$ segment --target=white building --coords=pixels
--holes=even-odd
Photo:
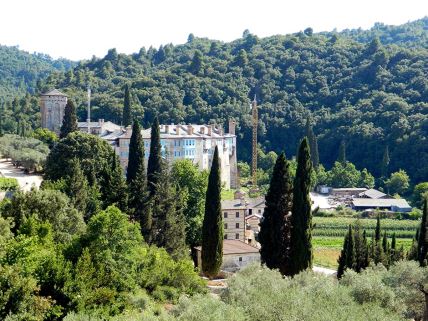
[[[229,133],[224,133],[223,128],[212,125],[196,125],[192,124],[186,125],[160,125],[160,140],[162,148],[162,155],[170,164],[179,159],[189,159],[202,170],[209,170],[210,168],[215,147],[218,147],[221,172],[221,179],[226,189],[237,187],[237,166],[236,145],[235,124],[232,120],[229,124]],[[129,152],[129,144],[132,133],[132,129],[128,127],[123,134],[119,135],[116,139],[116,151],[119,155],[122,166],[126,170],[128,162]],[[144,143],[146,163],[149,157],[151,129],[142,129],[141,133]]]
[[[67,103],[67,96],[56,89],[53,89],[41,95],[40,103],[41,117],[41,124],[42,128],[46,128],[59,134],[64,114],[65,107]]]

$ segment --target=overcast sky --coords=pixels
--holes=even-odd
[[[428,0],[265,0],[261,1],[245,0],[150,0],[122,0],[118,1],[106,0],[2,0],[0,7],[0,45],[18,45],[21,49],[46,53],[55,58],[64,57],[71,59],[89,59],[93,55],[103,57],[109,48],[116,48],[120,52],[128,53],[137,52],[142,46],[146,47],[169,43],[178,44],[186,42],[189,32],[196,36],[228,41],[241,37],[245,29],[261,37],[295,32],[311,27],[316,31],[330,31],[336,28],[340,30],[347,28],[370,28],[376,21],[394,25],[421,18],[428,15]]]

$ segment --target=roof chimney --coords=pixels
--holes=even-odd
[[[212,125],[208,125],[207,128],[208,129],[207,134],[208,136],[212,136]]]
[[[203,126],[200,127],[200,132],[201,134],[205,134],[205,127]]]
[[[180,125],[178,125],[180,124],[176,125],[176,134],[177,136],[180,135]]]
[[[169,134],[169,125],[165,125],[165,133],[168,134]]]
[[[191,125],[187,125],[187,129],[188,135],[193,135],[193,126]]]
[[[229,129],[228,127],[229,134],[235,135],[236,123],[233,119],[230,119],[229,122]]]

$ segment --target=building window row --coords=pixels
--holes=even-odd
[[[195,146],[195,140],[193,139],[185,139],[184,141],[184,145],[187,146]]]
[[[185,156],[194,156],[195,154],[195,149],[191,149],[183,151],[185,152]]]
[[[239,233],[236,233],[235,235],[235,239],[239,240],[240,238],[240,237]],[[228,234],[224,234],[224,239],[227,240],[228,238]]]

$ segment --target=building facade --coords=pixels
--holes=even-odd
[[[62,119],[63,121],[65,107],[67,103],[67,96],[56,89],[54,89],[41,95],[40,105],[41,109],[41,122],[42,128],[46,128],[58,134],[62,125]]]
[[[218,147],[221,172],[221,179],[226,189],[237,187],[237,173],[236,136],[230,133],[226,133],[219,127],[212,125],[175,125],[160,125],[160,140],[162,148],[162,155],[170,165],[177,159],[187,159],[193,162],[201,170],[209,170],[210,168],[215,147]],[[126,170],[127,168],[129,153],[129,144],[132,133],[132,129],[129,126],[122,135],[117,138],[116,151],[119,155],[122,167]],[[142,129],[141,134],[144,142],[145,156],[146,163],[149,157],[151,129]],[[229,129],[234,133],[234,124],[230,124]]]

